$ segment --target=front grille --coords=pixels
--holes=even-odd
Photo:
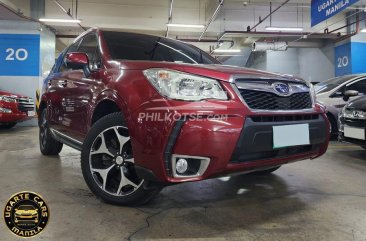
[[[320,147],[320,145],[302,145],[304,146],[299,146],[289,147],[268,151],[254,152],[248,153],[244,153],[238,156],[231,160],[232,163],[240,163],[252,161],[263,160],[268,160],[278,158],[283,158],[288,157],[294,155],[304,154],[318,152]]]
[[[239,89],[241,95],[246,103],[251,109],[258,110],[293,110],[310,109],[312,106],[312,102],[311,97],[309,92],[295,93],[289,96],[279,96],[273,93],[260,91],[251,90],[243,89]]]
[[[238,163],[262,160],[267,160],[287,157],[291,158],[295,155],[302,154],[311,154],[318,153],[322,145],[326,144],[328,135],[327,122],[322,115],[316,114],[301,114],[299,115],[273,115],[267,116],[263,115],[259,116],[251,116],[245,119],[245,123],[231,158],[231,163]],[[281,148],[274,148],[273,137],[273,126],[290,125],[294,125],[296,124],[308,124],[309,128],[309,138],[310,142],[308,145],[292,146]]]
[[[34,111],[34,103],[32,98],[31,98],[22,97],[17,99],[18,105],[18,110],[22,112],[33,111]]]
[[[345,125],[356,127],[366,127],[366,120],[356,119],[350,119],[346,118],[344,122]]]
[[[253,122],[290,122],[295,121],[314,120],[319,119],[319,115],[317,114],[313,114],[311,115],[279,115],[271,116],[273,115],[265,116],[253,116],[249,117],[251,118]]]

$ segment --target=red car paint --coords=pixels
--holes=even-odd
[[[17,102],[7,102],[0,100],[0,107],[9,109],[13,112],[11,113],[1,113],[0,111],[0,123],[3,124],[20,122],[28,120],[34,117],[32,116],[28,116],[28,112],[26,111],[21,111],[19,108],[19,103]],[[10,96],[15,98],[19,100],[19,99],[23,98],[26,99],[30,99],[33,104],[33,102],[30,98],[20,95],[14,94],[0,90],[0,96]]]
[[[249,172],[277,166],[287,163],[317,157],[325,153],[328,145],[329,133],[329,124],[323,109],[315,104],[311,111],[301,112],[297,111],[291,112],[272,111],[260,112],[251,111],[241,100],[233,88],[231,80],[234,76],[240,75],[255,78],[276,78],[284,76],[255,70],[221,65],[196,65],[164,62],[142,61],[117,61],[111,59],[111,55],[100,30],[92,30],[86,33],[97,33],[103,66],[98,70],[92,71],[89,77],[85,77],[82,70],[69,71],[55,74],[45,85],[41,105],[47,108],[50,127],[82,143],[93,123],[96,110],[100,104],[107,100],[115,103],[125,117],[131,138],[135,164],[149,170],[162,182],[173,183],[199,180],[235,172]],[[321,130],[326,137],[319,147],[314,151],[288,155],[283,157],[239,163],[230,162],[233,153],[240,136],[245,130],[244,126],[248,117],[262,116],[309,115],[318,114],[327,127]],[[211,78],[218,80],[228,95],[228,100],[209,100],[194,102],[173,100],[163,97],[157,91],[147,80],[142,71],[150,68],[160,68],[178,71]],[[173,154],[207,157],[211,159],[210,165],[201,177],[177,178],[167,173],[164,161],[164,152],[175,123],[172,119],[161,121],[146,121],[139,118],[140,113],[145,113],[154,108],[159,108],[159,112],[163,115],[168,113],[179,114],[189,113],[199,115],[210,113],[228,115],[227,120],[188,120],[184,123],[172,150]]]

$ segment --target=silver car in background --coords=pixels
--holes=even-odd
[[[333,137],[336,137],[338,133],[338,127],[337,123],[338,115],[341,110],[346,104],[350,100],[352,100],[358,96],[366,95],[366,74],[356,74],[354,75],[349,75],[338,77],[321,82],[315,85],[315,89],[317,101],[325,106],[326,106],[328,112],[327,115],[329,120],[331,124],[331,132]]]

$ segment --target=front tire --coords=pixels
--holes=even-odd
[[[46,107],[41,113],[39,121],[39,140],[40,150],[42,154],[47,156],[52,155],[57,155],[61,152],[63,145],[63,143],[59,142],[53,138],[53,137],[49,128],[47,118],[47,112]]]
[[[333,115],[329,114],[327,116],[330,123],[331,128],[331,132],[330,135],[331,139],[336,139],[338,135],[338,126],[337,121]]]
[[[87,135],[83,144],[81,155],[81,167],[84,178],[88,186],[92,192],[106,202],[117,205],[129,205],[134,206],[144,204],[153,198],[161,189],[159,186],[149,186],[147,181],[139,178],[135,172],[134,161],[129,133],[121,113],[113,113],[103,117],[94,124]]]

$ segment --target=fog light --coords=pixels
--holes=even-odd
[[[187,171],[188,167],[188,164],[186,159],[181,158],[179,159],[178,160],[176,164],[176,169],[177,173],[182,174]]]
[[[4,108],[0,107],[0,113],[12,113],[12,110],[7,108]]]

